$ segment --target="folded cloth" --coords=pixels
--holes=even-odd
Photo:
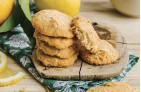
[[[91,87],[102,85],[107,82],[112,81],[119,81],[126,76],[127,72],[129,72],[132,68],[138,61],[139,57],[135,56],[136,55],[129,54],[129,62],[127,66],[123,72],[119,75],[112,78],[107,79],[103,80],[99,80],[83,81],[64,81],[52,79],[47,79],[40,76],[37,72],[32,62],[31,55],[32,57],[32,52],[33,48],[32,48],[29,40],[25,33],[24,34],[23,30],[19,24],[17,27],[16,27],[11,31],[9,33],[4,35],[5,36],[0,36],[0,49],[8,55],[10,56],[18,62],[35,77],[35,79],[42,83],[46,87],[52,89],[53,91],[60,92],[86,92],[84,91]]]

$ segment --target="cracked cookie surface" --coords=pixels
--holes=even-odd
[[[96,86],[98,87],[93,87],[87,90],[86,92],[119,92],[114,89],[115,88],[110,87],[100,86]]]
[[[71,32],[70,27],[71,22],[72,18],[71,16],[70,18],[70,16],[56,10],[50,9],[46,10],[42,10],[36,13],[32,18],[32,23],[33,27],[41,33],[48,36],[58,37],[73,38],[74,36],[73,32]]]
[[[132,86],[128,83],[124,82],[108,82],[103,86],[111,87],[117,90],[117,92],[138,92],[138,90],[137,90]]]
[[[92,53],[97,53],[100,49],[101,43],[100,39],[98,35],[94,29],[91,23],[88,19],[87,19],[83,17],[80,16],[73,18],[71,25],[71,29],[72,31],[76,36],[81,43],[82,47],[83,46]]]
[[[44,53],[39,49],[37,47],[36,55],[37,53],[37,60],[40,60],[38,61],[43,62],[41,63],[45,66],[49,66],[62,67],[67,67],[73,64],[77,58],[78,54],[77,52],[73,54],[70,58],[64,59],[59,58],[51,56],[48,55]]]
[[[99,52],[94,54],[93,54],[86,50],[81,50],[80,53],[81,58],[86,62],[90,64],[94,64],[99,65],[109,64],[115,62],[118,58],[119,54],[117,50],[108,42],[105,40],[101,40],[102,44]]]
[[[42,41],[44,41],[49,44],[49,45],[54,46],[59,49],[62,49],[67,48],[73,44],[73,39],[66,38],[62,38],[50,37],[42,34],[36,30],[34,33],[34,37],[38,40],[38,39]]]
[[[44,53],[49,55],[54,56],[61,58],[68,58],[72,56],[76,51],[76,49],[74,45],[71,45],[70,47],[63,49],[58,49],[52,46],[49,46],[46,42],[42,41],[37,43],[41,45],[38,46],[38,48],[44,52]]]

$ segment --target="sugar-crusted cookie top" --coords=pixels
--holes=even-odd
[[[72,18],[70,16],[56,10],[42,10],[38,12],[33,16],[32,21],[32,23],[33,27],[41,33],[45,35],[56,37],[60,37],[73,38],[74,36],[74,35],[70,30],[70,26]]]

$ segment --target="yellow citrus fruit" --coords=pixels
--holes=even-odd
[[[74,16],[78,14],[79,12],[81,1],[82,0],[34,0],[36,5],[39,10],[48,9],[55,9],[65,13],[73,17]]]
[[[25,74],[21,72],[19,72],[10,68],[6,67],[1,73],[0,71],[0,87],[5,86],[11,85],[16,83],[21,80],[25,77]]]
[[[0,0],[0,24],[2,24],[8,17],[12,11],[14,4],[14,0]]]
[[[4,53],[0,51],[0,72],[4,70],[6,66],[7,62],[7,57]]]

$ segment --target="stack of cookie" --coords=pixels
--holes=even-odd
[[[90,21],[90,20],[87,19],[83,17],[79,16],[77,17],[75,17],[72,21],[71,28],[74,33],[78,39],[78,47],[80,48],[79,52],[80,50],[80,55],[82,59],[88,63],[93,64],[100,65],[105,64],[109,64],[116,61],[118,58],[119,54],[111,44],[105,40],[100,40],[99,36],[98,35],[94,29]]]
[[[65,67],[72,65],[77,58],[78,54],[78,53],[76,50],[74,44],[73,46],[73,41],[74,35],[70,29],[70,26],[72,18],[69,16],[56,10],[42,10],[34,15],[32,19],[32,24],[35,29],[34,37],[36,38],[37,48],[36,52],[38,60],[44,64],[42,65],[48,66]]]

